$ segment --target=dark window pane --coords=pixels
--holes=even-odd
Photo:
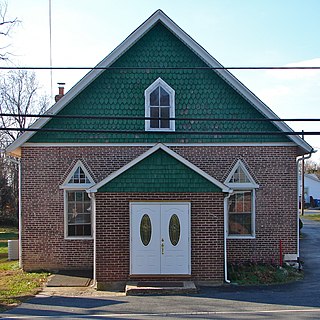
[[[78,236],[82,236],[84,232],[83,233],[84,226],[82,225],[75,225],[75,235]]]
[[[84,223],[86,223],[90,224],[91,222],[91,215],[89,214],[85,214],[84,213],[83,218]]]
[[[83,235],[86,236],[91,236],[91,225],[84,225],[84,231]]]
[[[76,197],[76,201],[82,201],[83,199],[83,192],[81,191],[79,192],[75,192]]]
[[[83,203],[79,202],[77,203],[76,204],[76,213],[79,213],[77,214],[82,213],[83,213]]]
[[[71,214],[68,214],[68,223],[74,223],[75,221],[75,215]]]
[[[88,194],[85,190],[83,193],[83,197],[84,201],[90,202],[90,199]]]
[[[170,104],[169,94],[161,87],[160,88],[160,106],[169,106]]]
[[[230,214],[229,217],[229,234],[233,234],[234,235],[238,234],[245,235],[250,235],[251,233],[251,213],[245,213],[241,214],[237,213],[235,214]]]
[[[68,202],[68,213],[72,214],[75,213],[76,213],[75,202]]]
[[[159,118],[159,107],[151,107],[150,110],[150,117],[153,118]],[[159,128],[159,120],[150,120],[150,127],[153,128]]]
[[[159,87],[157,87],[150,95],[150,105],[153,106],[159,106]]]
[[[68,228],[68,236],[75,236],[75,225],[69,225]]]
[[[163,107],[165,108],[161,108],[161,118],[169,118],[170,114],[169,116],[169,109],[171,108],[167,107]],[[163,128],[170,128],[170,120],[168,119],[162,119],[160,122],[160,127]]]
[[[235,197],[233,196],[232,195],[229,199],[229,212],[235,212],[235,205],[236,207]]]
[[[75,193],[73,192],[67,192],[68,194],[68,201],[75,201]]]
[[[84,213],[88,213],[91,212],[91,203],[89,202],[85,202],[84,205]]]
[[[78,214],[75,219],[75,223],[78,224],[82,224],[88,222],[84,220],[87,218],[84,216],[88,216],[83,214]]]

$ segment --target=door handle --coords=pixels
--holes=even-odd
[[[164,240],[162,237],[161,244],[161,252],[163,256],[164,253]]]

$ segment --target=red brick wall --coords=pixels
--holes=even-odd
[[[173,194],[163,193],[157,194],[147,193],[141,194],[133,193],[129,194],[113,193],[96,193],[97,251],[97,282],[120,281],[128,280],[130,265],[130,253],[129,249],[130,243],[130,233],[129,224],[130,220],[129,203],[134,202],[155,200],[158,201],[172,201],[191,202],[191,260],[192,278],[195,280],[221,280],[223,277],[223,193],[181,193]]]
[[[278,263],[280,255],[279,248],[279,242],[282,241],[283,253],[296,253],[297,247],[297,188],[296,165],[296,148],[292,147],[234,147],[194,148],[191,153],[187,147],[177,148],[177,152],[190,161],[195,163],[202,169],[223,183],[235,162],[239,159],[243,160],[247,165],[251,175],[255,178],[260,187],[256,192],[256,239],[228,239],[228,257],[229,261],[243,261],[250,260],[270,262],[271,261]],[[201,163],[197,163],[196,158],[201,159]],[[211,153],[207,151],[211,149]]]
[[[48,270],[63,269],[78,269],[93,268],[93,240],[64,240],[64,192],[58,187],[63,184],[68,174],[79,159],[83,161],[89,168],[97,182],[116,169],[133,159],[148,148],[132,148],[125,151],[122,147],[108,148],[75,148],[23,147],[22,152],[22,207],[23,215],[22,224],[23,228],[22,235],[22,262],[25,270],[31,270],[44,269]]]
[[[97,182],[135,158],[151,147],[23,147],[22,152],[22,171],[23,249],[22,256],[25,269],[75,269],[93,267],[93,240],[64,240],[64,218],[63,191],[59,188],[77,160],[82,160],[92,173]],[[172,147],[172,149],[220,181],[224,181],[236,161],[240,159],[247,164],[250,172],[260,186],[256,193],[256,239],[240,240],[236,239],[228,240],[228,250],[229,260],[247,260],[253,258],[257,260],[277,260],[279,256],[279,240],[283,241],[284,253],[296,253],[296,148],[292,147],[187,147]],[[190,198],[200,220],[207,217],[208,212],[221,215],[222,206],[214,200],[215,208],[207,201],[205,215],[201,215],[201,207],[196,194],[186,195],[147,195],[117,195],[121,202],[113,198],[112,207],[105,203],[97,203],[97,208],[102,211],[115,212],[117,204],[122,215],[127,214],[123,221],[116,221],[117,239],[121,236],[128,237],[127,232],[122,232],[122,224],[127,225],[129,217],[129,199],[141,200],[141,199],[186,201]],[[193,245],[192,264],[194,276],[199,279],[205,277],[212,279],[203,266],[217,263],[215,258],[205,252],[209,247],[210,239],[206,237],[205,244],[197,244],[196,240],[197,234],[202,235],[194,220],[192,226]],[[211,243],[217,252],[221,252],[223,241],[219,239],[219,243]],[[121,256],[122,262],[128,275],[128,257]],[[223,226],[222,221],[213,237],[219,238]],[[128,238],[120,243],[124,250],[128,250]],[[109,225],[98,225],[96,230],[109,229]],[[96,197],[111,197],[116,196],[111,194],[103,194]],[[107,263],[101,260],[100,267],[108,268]],[[115,270],[115,274],[110,277],[119,278],[119,270]],[[211,228],[209,215],[205,223]],[[116,254],[113,259],[108,261],[116,261]],[[221,270],[215,273],[221,275]],[[198,265],[195,261],[202,261]],[[218,258],[223,259],[220,253]],[[98,257],[103,253],[98,252]]]

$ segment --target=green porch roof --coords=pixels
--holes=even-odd
[[[222,189],[208,180],[192,169],[163,150],[159,149],[134,165],[110,181],[98,188],[97,192],[140,192],[144,193],[151,192],[186,192],[190,193],[201,192],[222,192]]]
[[[175,90],[176,118],[256,118],[261,119],[266,118],[247,100],[213,70],[193,69],[183,70],[174,68],[187,67],[195,68],[208,66],[203,60],[159,21],[142,37],[111,65],[111,67],[130,68],[130,67],[153,68],[171,67],[175,69],[107,69],[97,78],[83,90],[57,114],[62,115],[130,116],[144,117],[145,111],[144,91],[152,83],[160,77]],[[189,131],[242,131],[275,132],[280,130],[270,122],[230,122],[186,120],[176,121],[176,131],[168,133],[154,132],[144,132],[145,125],[144,120],[124,120],[78,119],[52,119],[42,128],[67,129],[83,129],[124,130],[128,133],[102,133],[37,132],[27,142],[50,143],[153,143],[159,142],[168,143],[180,143],[263,142],[290,142],[288,138],[282,135],[221,135],[183,134],[178,132]],[[131,129],[140,133],[130,133]]]

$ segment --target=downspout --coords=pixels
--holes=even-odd
[[[300,230],[300,223],[299,225],[300,219],[299,200],[299,187],[300,189],[299,183],[299,179],[297,179],[297,257],[299,260],[300,254],[300,240],[299,236]],[[312,154],[316,152],[315,150],[312,150],[309,154],[308,156],[302,156],[302,157],[297,159],[297,168],[296,166],[297,173],[297,177],[299,177],[299,162],[311,158]],[[304,197],[304,194],[301,194],[301,209],[302,211],[303,200],[302,202],[302,197]],[[303,174],[304,176],[304,172],[301,172],[301,178]],[[301,179],[301,183],[303,181],[302,177]]]
[[[19,158],[18,163],[18,202],[19,210],[18,208],[19,214],[18,224],[19,226],[19,267],[22,268],[23,268],[22,257],[22,172],[21,161]]]
[[[92,205],[92,222],[93,242],[93,278],[94,286],[96,283],[96,208],[95,193],[93,192],[89,192],[88,195],[92,202],[91,207]]]
[[[227,230],[228,214],[228,200],[232,194],[232,192],[230,192],[224,199],[224,281],[229,284],[231,282],[228,278],[227,258],[227,236],[228,228]]]

